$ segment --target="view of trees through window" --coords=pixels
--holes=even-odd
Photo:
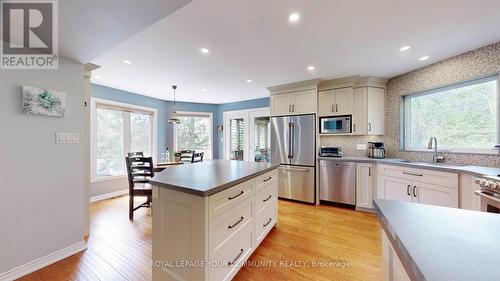
[[[153,115],[144,113],[130,113],[126,111],[96,107],[95,126],[95,177],[101,177],[125,174],[125,157],[128,152],[142,152],[146,156],[152,155],[152,146],[153,142],[152,137],[152,123]]]
[[[449,87],[440,91],[433,91],[428,94],[406,96],[408,120],[406,120],[407,132],[406,146],[410,148],[426,148],[430,137],[437,137],[439,144],[439,148],[447,149],[491,149],[497,142],[498,103],[497,82],[496,76],[495,79],[484,79],[454,87]]]
[[[211,136],[212,132],[211,123],[211,117],[207,115],[179,115],[180,123],[176,125],[176,150],[194,150],[197,152],[204,152],[204,159],[211,159],[212,155],[212,151]]]

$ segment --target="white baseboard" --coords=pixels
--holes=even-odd
[[[57,251],[35,260],[2,273],[0,273],[0,281],[11,281],[19,278],[59,261],[77,253],[86,250],[87,246],[85,240],[78,243]]]
[[[90,199],[90,203],[94,202],[107,199],[124,195],[129,193],[129,189],[124,189],[118,191],[104,194],[93,196]]]

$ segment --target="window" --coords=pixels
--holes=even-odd
[[[404,99],[405,113],[404,144],[406,149],[411,150],[427,149],[427,145],[431,137],[436,137],[438,141],[438,148],[455,152],[476,152],[495,153],[494,146],[499,142],[499,133],[498,129],[500,101],[497,86],[498,76],[484,78],[407,96]]]
[[[212,151],[213,121],[212,113],[179,112],[178,113],[181,124],[174,125],[174,151],[187,150],[194,150],[197,152],[204,152],[204,159],[213,159]]]
[[[151,156],[155,154],[155,137],[156,111],[153,109],[145,108],[98,99],[92,99],[92,179],[96,180],[110,178],[117,176],[122,176],[126,174],[125,157],[129,152],[142,152],[146,156]]]

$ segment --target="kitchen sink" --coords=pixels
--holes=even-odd
[[[467,165],[462,164],[444,163],[437,163],[421,161],[414,161],[408,160],[402,159],[404,160],[399,161],[399,163],[404,163],[413,165],[428,166],[432,166],[451,167],[462,167]]]

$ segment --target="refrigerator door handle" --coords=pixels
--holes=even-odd
[[[290,158],[293,158],[294,156],[294,147],[295,143],[294,141],[295,135],[294,137],[295,132],[294,123],[290,123],[290,131],[291,139],[290,143],[291,151],[290,149],[291,153],[290,152],[291,156]]]
[[[288,125],[289,128],[288,133],[288,147],[289,145],[288,150],[288,154],[287,156],[290,160],[293,156],[292,155],[292,143],[291,145],[292,141],[292,132],[291,134],[292,123],[289,122]]]

